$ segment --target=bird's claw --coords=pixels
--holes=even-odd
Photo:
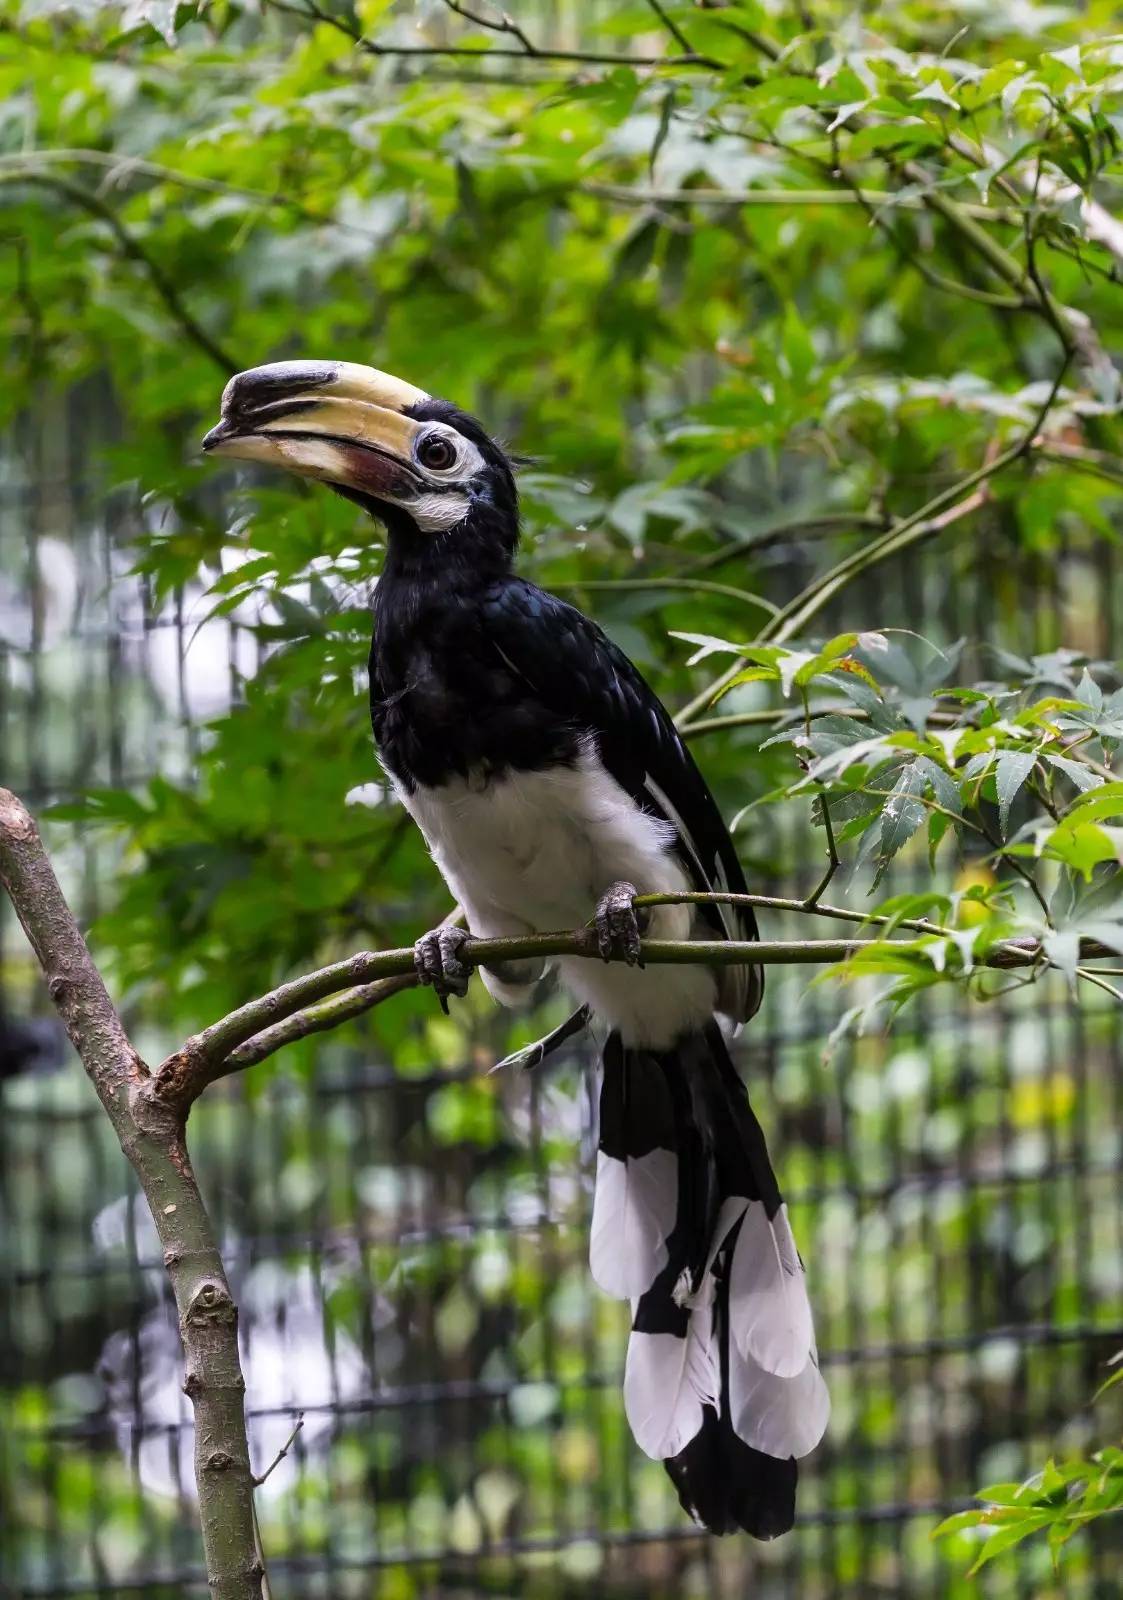
[[[621,959],[630,966],[643,966],[641,940],[641,919],[634,904],[637,892],[633,884],[621,881],[611,886],[602,896],[597,906],[594,921],[599,951],[603,960]]]
[[[442,926],[427,933],[417,940],[414,946],[414,964],[418,983],[433,988],[444,1012],[448,1014],[448,996],[463,997],[467,992],[471,970],[462,960],[460,954],[464,944],[471,935],[463,928]]]

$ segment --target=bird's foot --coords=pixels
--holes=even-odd
[[[448,1014],[448,996],[463,997],[467,992],[471,970],[461,959],[460,954],[464,944],[470,936],[467,930],[453,926],[441,926],[423,935],[414,945],[414,962],[416,975],[419,983],[433,988],[446,1015]]]
[[[615,883],[604,893],[598,903],[594,919],[599,951],[603,960],[621,959],[631,966],[642,966],[641,933],[648,920],[647,913],[638,914],[634,902],[638,890],[630,883],[623,881]]]

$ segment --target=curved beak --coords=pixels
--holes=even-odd
[[[292,361],[265,365],[236,374],[223,391],[219,423],[206,434],[201,444],[208,454],[263,463],[380,499],[409,497],[422,486],[413,462],[413,444],[423,425],[408,414],[409,410],[430,398],[424,391],[376,369],[347,362]]]

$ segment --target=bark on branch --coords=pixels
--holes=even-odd
[[[184,1043],[156,1072],[156,1090],[184,1114],[207,1085],[266,1058],[287,1043],[336,1026],[416,983],[413,947],[383,951],[364,951],[294,980],[246,1004]],[[641,946],[644,964],[761,965],[832,965],[849,959],[877,942],[903,952],[920,950],[914,940],[851,939],[751,940],[643,940]],[[573,930],[491,939],[468,939],[457,954],[468,967],[562,955],[602,960],[595,930],[585,927]],[[891,919],[834,906],[746,894],[684,893],[637,897],[637,905],[715,902],[742,904],[860,923],[883,924]],[[976,959],[975,966],[1003,970],[1050,965],[1039,938],[1026,936],[1007,939]],[[948,930],[925,920],[908,919],[895,925],[928,937],[947,936]],[[1087,938],[1081,941],[1081,961],[1105,959],[1115,952]]]
[[[237,1311],[187,1153],[182,1113],[158,1091],[155,1079],[131,1043],[63,895],[29,812],[13,794],[0,788],[0,877],[43,971],[52,1000],[113,1125],[123,1151],[136,1172],[157,1229],[176,1302],[185,1354],[185,1391],[192,1403],[195,1426],[195,1466],[206,1563],[212,1594],[219,1600],[261,1600],[263,1569],[255,1539],[250,1466],[237,1338]]]

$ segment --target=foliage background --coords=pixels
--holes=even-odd
[[[702,693],[718,667],[675,634],[744,641],[813,577],[993,458],[1034,423],[1071,345],[1046,447],[986,479],[983,500],[842,595],[809,632],[902,627],[1099,661],[1116,653],[1118,260],[1079,198],[1116,205],[1123,50],[1112,5],[528,6],[512,22],[443,5],[29,4],[0,12],[0,272],[8,449],[0,541],[0,692],[4,778],[56,812],[51,837],[94,924],[95,945],[152,1053],[289,973],[356,947],[405,944],[447,909],[420,842],[379,788],[365,717],[366,598],[379,566],[379,532],[329,496],[202,468],[195,447],[230,371],[287,354],[368,360],[474,408],[526,455],[524,569],[593,610],[674,706]],[[614,1396],[625,1334],[618,1309],[591,1300],[583,1269],[579,1061],[532,1085],[477,1073],[542,1020],[498,1018],[478,993],[446,1020],[408,994],[330,1045],[303,1045],[210,1099],[193,1118],[194,1146],[241,1282],[258,1455],[267,1458],[303,1406],[306,1434],[262,1504],[281,1593],[563,1592],[594,1580],[608,1592],[813,1594],[1112,1594],[1113,1518],[1068,1548],[1061,1580],[1036,1544],[963,1580],[980,1547],[971,1530],[932,1547],[929,1529],[979,1486],[1108,1442],[1119,1413],[1088,1405],[1123,1321],[1118,1032],[1102,991],[1073,1006],[1060,979],[968,1009],[958,987],[927,994],[894,1031],[823,1044],[854,998],[795,969],[772,976],[766,1022],[745,1047],[813,1270],[836,1422],[804,1492],[805,1530],[766,1552],[689,1541],[661,1476],[629,1449]],[[5,1087],[8,1387],[3,1578],[26,1594],[178,1592],[194,1559],[174,1364],[157,1263],[84,1084],[70,1071]],[[820,875],[824,845],[803,798],[746,814],[737,836],[754,887],[803,894]],[[698,734],[698,754],[730,817],[793,779],[792,753],[750,720]],[[985,890],[971,916],[1004,926],[991,851],[946,841],[940,884]],[[783,698],[768,682],[742,685],[718,712],[772,718]],[[917,888],[928,874],[919,834],[884,888]],[[27,958],[7,942],[2,989],[26,1006]],[[961,672],[974,680],[1014,671],[972,647]],[[864,909],[868,875],[844,890]]]

